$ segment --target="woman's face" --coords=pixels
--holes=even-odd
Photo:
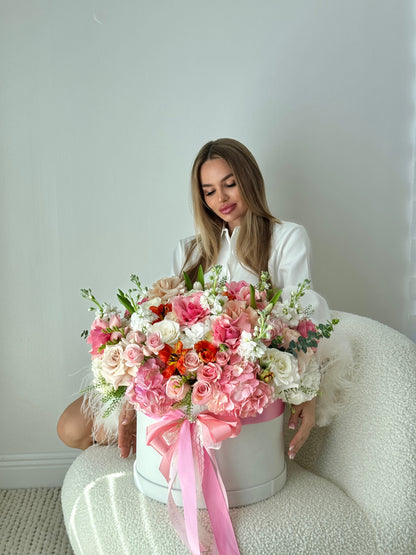
[[[208,207],[220,218],[226,223],[231,233],[241,223],[241,220],[247,211],[247,206],[240,195],[240,191],[230,167],[222,158],[214,158],[206,161],[200,168],[200,177],[202,192],[203,196]]]

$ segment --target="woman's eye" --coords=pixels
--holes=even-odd
[[[234,187],[236,184],[237,183],[234,182],[230,183],[226,185],[228,189],[229,188]]]
[[[214,190],[210,191],[206,191],[205,193],[205,197],[211,196],[214,192]]]

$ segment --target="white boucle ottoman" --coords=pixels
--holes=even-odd
[[[66,527],[75,554],[145,554],[184,554],[189,553],[170,524],[166,505],[146,497],[135,488],[133,481],[133,456],[126,460],[120,459],[117,448],[93,446],[80,456],[72,465],[65,479],[62,492],[63,506]],[[376,542],[365,515],[351,499],[332,483],[302,468],[294,462],[288,461],[288,481],[284,488],[276,495],[264,501],[248,506],[229,510],[241,554],[250,555],[288,553],[338,553],[342,554],[375,553]],[[207,511],[200,510],[202,524],[207,525]]]
[[[282,490],[268,499],[255,504],[229,510],[241,555],[302,554],[416,554],[416,454],[415,450],[416,394],[416,345],[402,334],[378,322],[352,314],[340,313],[341,322],[336,333],[348,337],[354,357],[354,363],[345,388],[346,395],[328,427],[313,429],[308,442],[293,461],[287,461],[288,479]],[[120,458],[117,448],[93,446],[79,456],[68,470],[62,489],[62,505],[67,532],[76,555],[117,554],[171,555],[188,553],[170,524],[166,505],[146,497],[135,488],[133,477],[134,456],[124,460]],[[206,511],[200,510],[201,522],[205,528],[208,522]],[[339,368],[334,367],[327,370],[336,374]],[[329,408],[321,419],[325,422]]]

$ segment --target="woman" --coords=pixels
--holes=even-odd
[[[264,182],[258,166],[253,156],[245,146],[233,139],[220,139],[207,143],[198,154],[192,168],[192,191],[196,236],[181,241],[174,254],[174,275],[180,275],[184,269],[194,282],[200,264],[206,273],[214,264],[221,264],[228,280],[241,281],[256,284],[262,271],[267,270],[271,277],[273,287],[283,289],[283,298],[310,276],[309,260],[310,252],[309,240],[304,228],[296,224],[279,221],[271,214],[266,201]],[[81,410],[82,397],[68,407],[58,423],[58,434],[65,443],[73,447],[84,449],[92,444],[92,419],[84,416]],[[288,428],[298,429],[290,443],[288,455],[293,458],[306,440],[315,422],[315,399],[293,407]],[[135,446],[135,412],[125,404],[120,415],[118,441],[121,456],[126,458]],[[312,318],[320,322],[330,319],[326,301],[313,291],[307,291],[303,300],[312,306],[314,312]],[[306,364],[310,353],[301,361]],[[99,433],[95,440],[100,441]]]

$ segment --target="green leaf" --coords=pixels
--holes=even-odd
[[[131,302],[126,297],[124,293],[119,289],[118,294],[117,292],[117,297],[121,304],[127,309],[130,314],[133,314],[136,310],[136,308],[132,306]]]
[[[201,284],[204,289],[205,287],[205,283],[204,274],[201,264],[198,269],[197,281]]]
[[[184,278],[186,287],[187,287],[188,291],[192,290],[193,286],[192,282],[191,281],[187,272],[183,271]]]
[[[271,304],[274,306],[280,297],[282,293],[282,290],[280,290],[276,292],[270,301],[270,305]]]
[[[253,309],[257,309],[257,304],[255,296],[255,290],[254,286],[250,284],[250,305]]]

